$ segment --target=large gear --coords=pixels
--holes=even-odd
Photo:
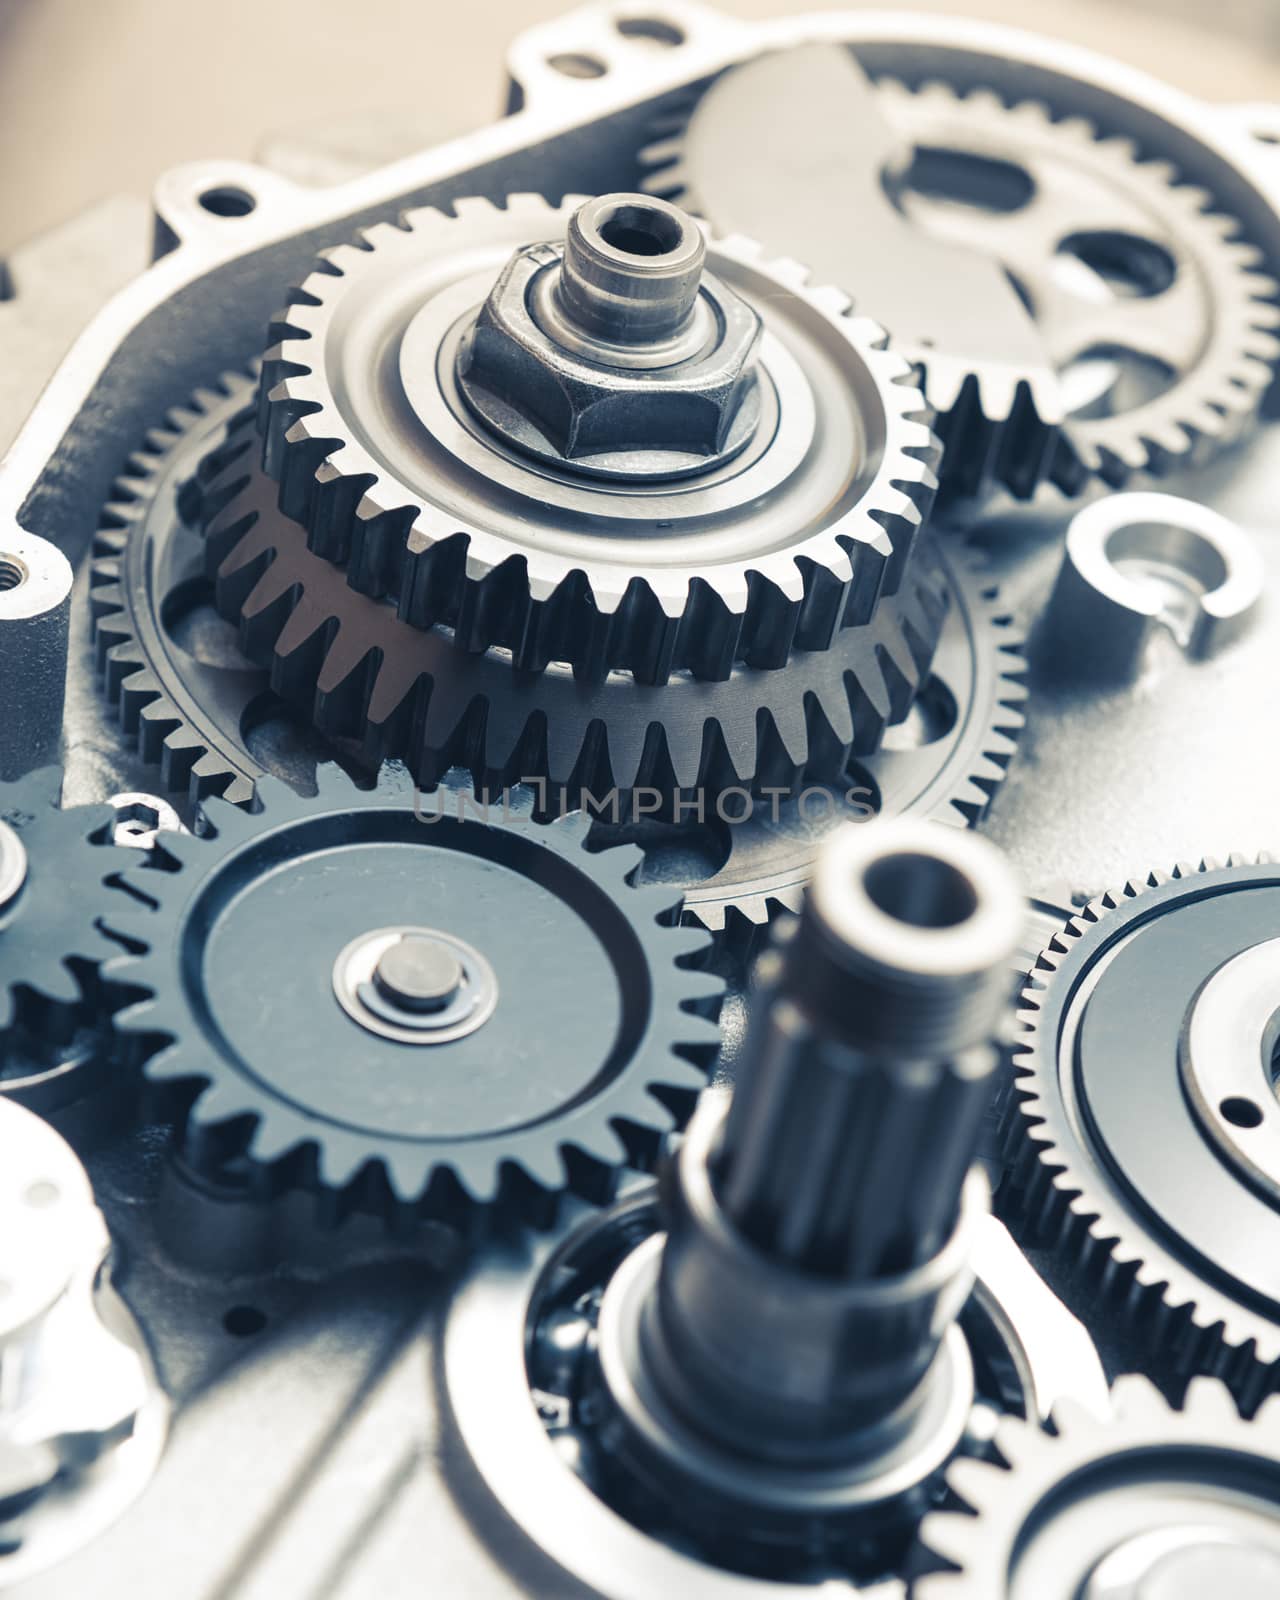
[[[621,1166],[647,1159],[704,1082],[716,1046],[718,982],[692,965],[706,939],[669,925],[670,892],[628,885],[636,851],[586,852],[583,818],[534,823],[527,796],[510,796],[502,815],[481,819],[470,787],[447,787],[424,797],[390,770],[375,790],[358,791],[335,768],[321,768],[319,798],[307,801],[272,779],[259,784],[257,815],[213,799],[203,808],[204,834],[165,839],[169,870],[133,872],[122,883],[144,905],[114,912],[108,924],[131,948],[109,970],[150,996],[123,1010],[118,1025],[126,1036],[169,1040],[143,1067],[152,1083],[184,1086],[182,1149],[189,1165],[215,1182],[233,1168],[259,1197],[296,1184],[319,1191],[339,1208],[382,1202],[411,1217],[458,1222],[492,1203],[513,1201],[540,1216],[567,1187],[599,1199]]]
[[[1105,895],[1074,917],[1037,960],[1023,998],[1015,1096],[1005,1116],[1012,1167],[1010,1203],[1033,1239],[1050,1243],[1153,1362],[1177,1374],[1207,1373],[1225,1379],[1250,1410],[1280,1377],[1280,1287],[1274,1269],[1280,1254],[1280,1167],[1274,1162],[1275,1110],[1267,995],[1253,996],[1253,1016],[1239,989],[1240,960],[1274,961],[1280,918],[1280,865],[1234,859],[1227,865],[1182,866]]]
[[[773,417],[732,462],[689,480],[629,484],[626,491],[520,458],[481,431],[455,393],[454,364],[446,358],[506,260],[516,248],[563,237],[573,208],[515,194],[501,208],[479,199],[454,202],[454,216],[423,209],[365,231],[359,243],[329,251],[284,312],[263,368],[261,417],[268,468],[280,481],[282,507],[307,526],[314,551],[346,567],[354,588],[397,599],[402,616],[417,626],[451,625],[465,649],[506,648],[519,668],[566,661],[595,672],[617,667],[659,685],[675,670],[723,680],[736,664],[780,667],[793,650],[824,649],[843,625],[869,621],[881,593],[893,592],[933,494],[936,451],[908,365],[838,291],[812,288],[794,262],[768,262],[745,240],[718,240],[708,248],[709,269],[762,318],[761,387]]]
[[[725,829],[727,856],[712,874],[685,887],[684,917],[749,953],[764,928],[781,912],[798,911],[820,841],[848,817],[914,815],[970,827],[982,818],[1014,755],[1026,696],[1023,638],[974,550],[944,539],[933,548],[950,603],[933,663],[906,720],[889,730],[879,750],[848,765],[842,785],[814,785],[808,793],[776,801],[771,797],[757,801],[752,816]]]
[[[241,805],[251,800],[257,769],[244,744],[248,713],[265,692],[260,672],[239,656],[220,629],[195,631],[187,623],[198,616],[205,584],[199,539],[189,524],[195,511],[188,497],[202,460],[225,433],[229,421],[251,404],[255,384],[247,375],[227,374],[215,388],[199,390],[187,406],[173,410],[159,427],[152,428],[113,485],[94,540],[90,587],[96,660],[103,692],[145,761],[158,767],[165,788],[186,790],[192,802],[214,793]]]
[[[935,79],[911,90],[897,80],[881,79],[878,97],[894,127],[916,147],[918,170],[926,170],[930,151],[970,161],[980,177],[983,164],[1008,163],[1030,181],[1022,203],[1003,211],[916,187],[909,171],[903,181],[902,205],[922,226],[995,255],[1027,300],[1063,382],[1067,416],[1049,470],[1064,492],[1078,494],[1095,475],[1115,487],[1141,471],[1159,473],[1202,463],[1216,449],[1235,441],[1255,419],[1280,355],[1276,282],[1261,270],[1262,258],[1207,191],[1184,181],[1172,163],[1148,158],[1133,140],[1108,135],[1082,117],[1065,116],[1032,99],[1009,105],[992,92],[960,93]]]
[[[1062,385],[1063,418],[1050,447],[1013,401],[1030,402],[1034,387],[1017,386],[1004,366],[965,374],[926,349],[919,352],[926,395],[941,414],[937,428],[947,447],[942,475],[967,493],[983,488],[989,470],[1018,496],[1030,496],[1043,476],[1075,495],[1095,476],[1114,486],[1137,474],[1199,465],[1253,423],[1280,356],[1276,284],[1217,196],[1182,179],[1175,166],[1059,107],[970,87],[963,92],[933,77],[904,82],[888,74],[876,77],[876,105],[916,161],[890,181],[901,210],[931,234],[990,255],[1002,265],[1029,306]],[[697,103],[641,153],[646,187],[720,221],[714,197],[700,182]]]
[[[829,650],[795,652],[785,671],[736,667],[727,680],[712,682],[681,671],[663,685],[642,685],[623,672],[589,683],[561,665],[538,673],[514,672],[505,652],[464,653],[447,628],[417,629],[397,616],[391,605],[352,590],[341,570],[309,549],[305,529],[278,509],[272,480],[253,463],[254,438],[245,431],[207,487],[209,561],[222,614],[240,621],[242,645],[251,659],[270,668],[273,685],[286,700],[306,707],[324,734],[358,741],[367,760],[402,759],[419,781],[431,783],[452,765],[465,765],[488,787],[546,780],[557,792],[597,796],[652,787],[665,798],[697,790],[705,797],[734,787],[791,786],[809,770],[824,776],[877,747],[887,726],[904,718],[927,671],[945,615],[947,594],[925,545],[909,564],[897,594],[883,599],[867,624],[845,628]]]
[[[59,1110],[111,1069],[102,1037],[109,1008],[97,974],[116,949],[96,927],[115,899],[105,880],[134,858],[110,846],[113,811],[105,805],[59,809],[62,774],[46,768],[14,783],[0,784],[0,1093],[46,1115]]]
[[[1280,1399],[1269,1402],[1252,1422],[1243,1421],[1226,1389],[1210,1378],[1192,1382],[1183,1409],[1174,1411],[1145,1379],[1122,1377],[1113,1388],[1113,1417],[1103,1420],[1077,1405],[1063,1402],[1054,1412],[1055,1433],[1016,1418],[1001,1422],[994,1443],[1005,1465],[963,1458],[952,1465],[947,1482],[966,1508],[932,1513],[923,1521],[920,1538],[928,1555],[954,1569],[920,1577],[911,1591],[914,1600],[1076,1600],[1091,1597],[1232,1595],[1240,1600],[1263,1600],[1280,1586]]]

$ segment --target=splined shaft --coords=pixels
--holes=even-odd
[[[935,1255],[953,1230],[997,1060],[988,1043],[1007,993],[1009,942],[1017,934],[1020,901],[1003,873],[968,870],[983,863],[965,839],[958,859],[915,825],[842,832],[824,857],[802,915],[775,945],[760,975],[766,990],[739,1069],[738,1086],[713,1163],[715,1192],[734,1224],[772,1259],[856,1282],[906,1271]]]
[[[803,911],[765,958],[733,1099],[705,1102],[664,1182],[667,1238],[644,1292],[638,1266],[601,1311],[602,1363],[608,1370],[628,1315],[635,1319],[630,1358],[644,1369],[634,1388],[723,1452],[792,1467],[946,1458],[972,1398],[973,1364],[955,1322],[972,1288],[971,1234],[988,1205],[987,1181],[973,1159],[998,1057],[992,1040],[1010,988],[1010,960],[1023,926],[1023,900],[1000,852],[975,836],[927,823],[899,821],[847,826],[824,845]]]

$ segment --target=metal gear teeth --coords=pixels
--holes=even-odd
[[[244,374],[227,373],[213,387],[199,389],[186,406],[172,409],[161,426],[150,429],[113,484],[94,537],[89,578],[95,663],[104,696],[117,713],[123,735],[132,741],[145,763],[158,767],[163,785],[169,792],[185,790],[192,804],[208,795],[221,795],[242,806],[253,798],[253,779],[208,743],[170,696],[139,641],[121,581],[126,548],[144,518],[176,451],[231,400],[251,405],[254,381]]]
[[[1029,498],[1046,479],[1070,496],[1080,495],[1094,477],[1115,488],[1143,471],[1157,475],[1199,466],[1241,437],[1253,423],[1280,356],[1278,285],[1265,271],[1261,252],[1240,237],[1239,223],[1219,210],[1210,192],[1183,181],[1172,163],[1147,158],[1132,139],[1102,135],[1094,124],[1079,116],[1057,117],[1049,107],[1033,99],[1008,103],[990,89],[960,91],[936,79],[912,87],[892,77],[881,77],[876,88],[889,104],[932,103],[945,112],[998,118],[1009,126],[1016,154],[1017,135],[1073,141],[1127,180],[1145,183],[1153,199],[1177,208],[1183,226],[1194,231],[1219,267],[1214,314],[1223,329],[1213,342],[1222,349],[1197,380],[1179,379],[1165,394],[1127,414],[1091,421],[1060,421],[1060,401],[1035,375],[989,370],[969,372],[931,353],[925,361],[922,383],[944,451],[940,474],[946,486],[971,495],[998,481],[1020,498]],[[703,209],[690,173],[683,164],[682,135],[695,101],[663,123],[659,137],[639,152],[644,188],[698,212]]]
[[[14,1025],[27,990],[64,1012],[102,1009],[92,975],[117,948],[101,935],[98,925],[117,899],[106,880],[136,859],[136,852],[117,849],[109,843],[115,813],[107,804],[59,809],[62,775],[59,768],[44,768],[12,783],[0,783],[0,819],[16,832],[27,854],[27,881],[11,905],[0,911],[0,1056],[5,1032]]]
[[[890,103],[931,102],[943,113],[1008,125],[1015,158],[1019,139],[1073,143],[1097,165],[1111,168],[1127,188],[1142,185],[1158,214],[1174,211],[1180,228],[1201,241],[1201,254],[1217,267],[1214,275],[1197,261],[1213,299],[1215,355],[1206,354],[1195,373],[1180,377],[1162,394],[1131,412],[1093,420],[1066,419],[1043,466],[1048,476],[1066,495],[1080,495],[1094,477],[1116,489],[1140,472],[1158,475],[1203,465],[1215,453],[1239,439],[1253,423],[1280,358],[1280,308],[1275,303],[1280,287],[1263,269],[1262,253],[1241,238],[1239,222],[1219,210],[1213,194],[1184,180],[1172,162],[1148,158],[1133,139],[1103,134],[1095,124],[1080,115],[1058,116],[1048,105],[1030,98],[1009,103],[991,90],[977,89],[961,93],[942,81],[930,80],[915,88],[885,77],[876,86]]]
[[[920,1525],[919,1546],[934,1565],[945,1563],[951,1570],[918,1577],[912,1591],[913,1600],[1007,1600],[1017,1549],[1024,1536],[1043,1521],[1045,1510],[1068,1483],[1081,1484],[1090,1471],[1106,1472],[1112,1482],[1122,1482],[1123,1463],[1132,1459],[1140,1478],[1144,1457],[1158,1463],[1160,1450],[1214,1451],[1234,1460],[1251,1459],[1271,1478],[1280,1452],[1280,1396],[1270,1400],[1250,1423],[1243,1419],[1227,1388],[1207,1377],[1191,1382],[1182,1408],[1172,1408],[1149,1381],[1139,1376],[1122,1376],[1112,1388],[1112,1417],[1104,1419],[1069,1401],[1055,1407],[1053,1434],[1021,1419],[1006,1417],[999,1425],[993,1442],[1001,1463],[960,1457],[947,1472],[947,1486],[966,1509],[952,1508],[929,1513]]]
[[[466,650],[507,649],[517,668],[540,671],[553,661],[569,661],[590,673],[626,669],[642,682],[661,684],[678,669],[712,680],[727,678],[735,662],[765,669],[784,666],[793,650],[825,649],[842,626],[869,618],[881,592],[892,592],[935,494],[938,450],[908,363],[887,349],[887,337],[835,289],[814,287],[796,262],[765,262],[757,245],[739,238],[716,240],[714,251],[753,267],[828,315],[873,375],[887,420],[885,454],[860,501],[839,520],[791,548],[686,572],[597,564],[589,570],[553,550],[519,550],[478,526],[463,527],[392,480],[337,413],[319,358],[344,289],[398,250],[411,262],[424,237],[465,234],[467,223],[504,209],[545,221],[547,237],[554,237],[578,196],[555,208],[538,195],[515,194],[501,208],[476,198],[454,201],[452,215],[426,207],[364,231],[356,243],[328,250],[272,327],[262,375],[259,422],[268,470],[279,482],[282,509],[306,526],[313,551],[347,570],[352,586],[364,593],[395,598],[402,617],[421,629],[444,622]]]
[[[322,734],[359,743],[368,762],[401,758],[420,782],[432,783],[451,766],[466,767],[487,788],[546,778],[551,789],[572,794],[655,789],[665,796],[720,793],[730,788],[792,787],[809,773],[839,771],[850,754],[873,751],[888,724],[904,716],[931,661],[946,603],[936,578],[911,566],[899,594],[881,605],[870,624],[846,631],[831,651],[797,654],[785,673],[738,668],[727,683],[703,683],[684,676],[662,686],[638,684],[618,674],[595,686],[562,670],[533,674],[514,671],[506,654],[461,652],[447,630],[420,630],[401,620],[389,605],[353,591],[340,571],[308,549],[305,531],[278,508],[272,481],[253,464],[254,436],[245,428],[205,490],[215,512],[207,530],[209,567],[220,612],[239,623],[242,649],[269,671],[275,692],[306,709]]]
[[[1030,498],[1047,475],[1059,445],[1060,394],[1049,369],[1017,371],[991,367],[977,371],[937,350],[910,352],[915,380],[920,385],[941,451],[935,470],[947,491],[974,497],[999,483],[1019,498]],[[653,139],[636,154],[642,173],[640,189],[678,204],[700,218],[709,213],[684,162],[683,139],[696,99],[652,126]],[[849,286],[856,306],[857,285]]]
[[[1031,1085],[1038,1073],[1040,995],[1048,991],[1077,941],[1119,909],[1168,883],[1222,870],[1269,865],[1272,856],[1230,856],[1225,864],[1210,857],[1128,881],[1122,889],[1104,893],[1070,919],[1037,959],[1023,993],[1016,1019],[1020,1034],[1013,1047],[1014,1092],[1007,1103],[1001,1135],[1008,1172],[1001,1199],[1025,1238],[1045,1246],[1075,1265],[1094,1312],[1108,1311],[1125,1327],[1138,1331],[1175,1376],[1206,1375],[1225,1382],[1247,1415],[1280,1383],[1280,1326],[1212,1291],[1183,1268],[1172,1272],[1145,1257],[1142,1246],[1107,1196],[1075,1172],[1055,1107]]]
[[[215,797],[201,804],[199,834],[165,836],[168,871],[130,871],[120,881],[135,901],[111,912],[108,929],[130,951],[107,965],[109,977],[147,995],[118,1013],[118,1030],[153,1051],[142,1067],[148,1081],[178,1100],[182,1155],[193,1170],[214,1180],[247,1163],[251,1195],[265,1201],[298,1187],[316,1194],[319,1222],[336,1225],[357,1209],[460,1227],[493,1208],[512,1208],[533,1225],[549,1227],[566,1192],[599,1204],[609,1199],[621,1169],[652,1164],[665,1137],[681,1124],[704,1085],[719,1044],[717,1015],[724,984],[704,969],[706,938],[674,925],[673,891],[631,884],[641,852],[627,847],[595,853],[584,848],[589,825],[582,815],[535,823],[527,795],[513,794],[502,822],[567,860],[624,911],[637,943],[654,1024],[640,1056],[607,1087],[556,1120],[479,1137],[413,1141],[388,1139],[328,1123],[229,1068],[211,1032],[201,1027],[202,1005],[184,972],[183,917],[206,885],[265,833],[331,815],[410,807],[415,794],[404,773],[388,767],[374,790],[357,790],[336,766],[319,767],[317,797],[305,800],[273,777],[258,781],[254,813]]]
[[[944,589],[963,588],[963,605],[975,637],[975,648],[989,651],[993,664],[991,687],[980,708],[959,707],[961,718],[972,718],[976,736],[948,780],[926,786],[919,801],[901,808],[887,807],[883,815],[918,815],[953,826],[974,827],[983,819],[1013,760],[1025,721],[1026,684],[1025,635],[1004,603],[998,586],[990,580],[984,555],[976,546],[956,540],[945,543]],[[720,948],[738,963],[752,959],[766,930],[777,918],[801,909],[806,879],[799,877],[785,885],[771,884],[739,894],[701,898],[696,885],[687,891],[682,920],[711,934]],[[862,762],[874,778],[878,767],[874,752]],[[948,610],[957,604],[953,594]]]

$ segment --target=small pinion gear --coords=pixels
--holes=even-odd
[[[602,1200],[622,1166],[647,1162],[704,1083],[718,1043],[718,981],[693,966],[706,937],[672,926],[671,892],[628,885],[639,851],[587,852],[582,817],[535,823],[525,795],[484,811],[461,782],[424,796],[391,768],[373,790],[357,790],[334,768],[322,767],[318,799],[304,800],[272,778],[260,782],[256,814],[213,799],[203,807],[204,834],[165,838],[171,871],[133,872],[123,882],[141,904],[111,924],[132,951],[114,964],[114,975],[150,995],[120,1013],[123,1032],[168,1040],[144,1065],[152,1083],[185,1087],[183,1155],[213,1182],[231,1170],[263,1199],[285,1188],[305,1187],[334,1202],[333,1214],[375,1206],[411,1218],[461,1224],[485,1205],[515,1203],[532,1221],[549,1221],[565,1189]]]

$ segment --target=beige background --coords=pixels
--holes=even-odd
[[[0,0],[0,252],[120,189],[146,195],[157,172],[179,161],[214,155],[250,157],[268,137],[378,110],[405,117],[429,143],[490,119],[500,106],[504,44],[525,25],[571,8],[562,0],[184,0]],[[1161,0],[932,0],[932,8],[1015,22],[1111,51],[1213,99],[1280,99],[1280,9],[1274,0],[1163,0],[1174,16],[1157,15]],[[727,9],[748,17],[819,8],[782,0],[721,0]]]

